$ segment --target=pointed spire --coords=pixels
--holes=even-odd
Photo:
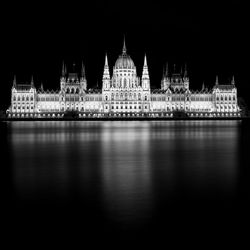
[[[31,87],[34,87],[34,83],[33,74],[31,77]]]
[[[235,85],[235,83],[234,74],[232,77],[231,84],[234,85]]]
[[[103,78],[107,78],[110,79],[109,68],[108,63],[108,59],[107,54],[106,52],[105,58],[105,62],[104,69]]]
[[[107,53],[105,55],[105,66],[108,66],[108,62]]]
[[[13,87],[16,87],[16,75],[14,75],[13,83]]]
[[[168,61],[166,64],[165,76],[168,77],[169,77],[169,72]]]
[[[82,78],[85,78],[85,66],[82,61],[81,75]]]
[[[202,90],[205,90],[205,86],[203,81],[202,88]]]
[[[165,77],[165,67],[163,65],[163,72],[162,79],[166,78]]]
[[[62,76],[64,77],[66,72],[65,71],[65,65],[63,60],[62,65]]]
[[[147,60],[146,55],[145,53],[144,60],[144,67],[147,67]]]
[[[185,63],[184,73],[184,77],[187,77],[188,76],[187,69],[187,64]]]
[[[219,85],[218,76],[217,74],[216,76],[216,80],[215,85]]]
[[[122,49],[123,54],[126,54],[126,50],[127,52],[126,48],[125,39],[125,35],[124,37],[123,50]]]
[[[43,83],[41,81],[41,88],[40,86],[41,91],[45,90],[43,88]]]

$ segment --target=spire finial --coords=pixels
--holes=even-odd
[[[105,55],[105,66],[108,66],[108,62],[107,53]]]
[[[33,75],[31,77],[31,86],[33,87],[34,86],[34,82]]]
[[[41,91],[45,90],[43,88],[43,83],[41,81],[41,88],[40,86]]]
[[[125,40],[125,36],[124,34],[124,38],[123,49],[123,54],[126,54],[126,45]]]
[[[216,80],[215,84],[218,85],[219,83],[218,79],[218,75],[216,75]]]
[[[168,62],[166,64],[165,76],[168,77],[169,75]]]
[[[84,78],[85,78],[85,67],[82,61],[81,77]]]
[[[13,83],[13,87],[16,87],[16,75],[14,75]]]
[[[145,52],[144,61],[144,67],[147,67],[147,61],[146,54]]]
[[[202,89],[203,90],[205,90],[205,87],[204,82],[203,80]]]
[[[235,83],[234,74],[232,77],[231,84],[234,85],[235,85]]]
[[[184,77],[187,77],[187,64],[185,63],[184,73]]]

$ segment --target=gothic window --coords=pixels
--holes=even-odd
[[[119,97],[119,94],[117,92],[116,94],[116,98],[118,101]]]
[[[33,97],[31,97],[30,100],[33,101]]]
[[[233,100],[235,101],[235,96],[233,96]]]
[[[223,96],[221,96],[221,101],[223,101]]]
[[[68,89],[67,87],[66,93],[70,93],[69,87]]]
[[[127,100],[127,93],[125,93],[125,100]]]
[[[22,98],[22,101],[26,100],[25,99],[24,95]]]
[[[105,100],[107,101],[108,100],[108,96],[105,96]]]
[[[29,101],[29,97],[27,95],[26,100],[27,101]]]
[[[77,88],[75,93],[78,94],[79,94],[79,89]]]
[[[18,96],[18,101],[20,101],[20,96]]]
[[[16,101],[16,97],[14,95],[13,100],[14,101]]]
[[[225,96],[225,101],[227,101],[227,96]]]
[[[134,93],[134,99],[136,99],[136,93]]]
[[[138,100],[141,100],[141,94],[139,92],[138,96]]]
[[[147,96],[145,96],[145,102],[147,100]]]
[[[74,93],[74,89],[72,87],[71,92],[72,93]]]
[[[114,94],[112,92],[111,99],[112,100],[114,100]]]

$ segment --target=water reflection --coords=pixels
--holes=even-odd
[[[55,202],[67,202],[77,201],[83,211],[86,203],[94,203],[98,210],[103,212],[108,219],[124,224],[128,224],[138,222],[147,223],[159,210],[163,203],[170,206],[173,201],[185,197],[191,200],[198,197],[234,195],[236,187],[238,154],[238,130],[241,122],[233,121],[195,121],[191,122],[173,121],[166,122],[152,121],[129,121],[103,122],[13,122],[8,124],[10,153],[12,162],[13,177],[16,193],[20,200],[43,200],[48,196]]]

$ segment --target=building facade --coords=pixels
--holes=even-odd
[[[192,91],[189,87],[189,79],[186,67],[184,71],[170,73],[167,66],[163,75],[160,89],[151,89],[146,54],[144,58],[144,64],[141,78],[138,76],[136,67],[132,59],[127,53],[126,47],[124,42],[122,53],[118,58],[113,68],[113,73],[111,77],[108,61],[107,55],[106,55],[101,89],[95,88],[96,89],[88,88],[84,65],[82,64],[80,77],[76,72],[68,73],[64,63],[62,67],[62,75],[60,81],[60,90],[54,91],[44,90],[42,85],[39,89],[36,88],[32,78],[30,84],[17,84],[15,77],[14,79],[11,94],[11,104],[7,112],[8,117],[12,118],[25,117],[34,117],[38,118],[49,117],[62,117],[66,114],[73,111],[80,117],[135,116],[147,116],[151,117],[164,116],[172,117],[177,113],[181,113],[191,117],[196,116],[200,117],[204,116],[211,117],[233,117],[240,116],[240,110],[237,99],[237,90],[233,76],[230,83],[220,85],[217,77],[213,88],[209,90],[203,86],[202,90],[198,91]]]

